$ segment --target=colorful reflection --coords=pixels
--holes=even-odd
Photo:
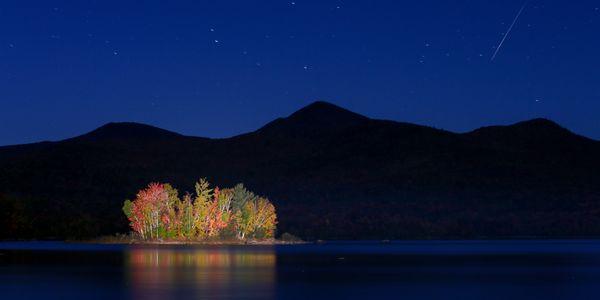
[[[126,265],[133,298],[156,299],[163,299],[167,297],[204,298],[228,298],[232,297],[253,298],[270,298],[274,296],[275,284],[275,269],[276,257],[272,249],[264,249],[213,247],[215,248],[189,248],[171,249],[131,248],[126,255]]]

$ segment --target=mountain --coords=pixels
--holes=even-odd
[[[369,120],[368,118],[345,109],[323,101],[317,101],[299,110],[286,118],[280,118],[266,125],[262,128],[258,130],[258,133],[284,136],[297,135],[320,135],[335,132],[355,126],[363,124]]]
[[[76,139],[92,141],[107,140],[119,140],[123,139],[134,140],[138,140],[142,139],[149,140],[160,140],[177,138],[182,137],[182,135],[159,128],[143,124],[128,122],[123,122],[119,123],[109,123],[81,136],[74,138]]]
[[[588,236],[600,234],[600,151],[600,142],[577,135],[549,120],[536,119],[507,126],[491,126],[461,134],[413,124],[371,119],[326,102],[316,102],[286,117],[274,120],[256,131],[225,139],[213,139],[185,136],[147,125],[132,123],[110,123],[84,135],[62,141],[0,147],[0,220],[0,238],[53,238],[86,237],[127,231],[127,222],[121,212],[123,199],[135,197],[136,191],[153,181],[168,182],[179,188],[180,192],[193,191],[193,181],[203,176],[221,187],[241,182],[258,193],[269,197],[277,207],[280,233],[287,232],[309,239],[457,238],[531,236]]]

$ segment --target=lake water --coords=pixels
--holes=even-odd
[[[0,242],[0,299],[26,298],[59,299],[135,299],[196,298],[219,299],[239,298],[248,299],[327,299],[336,298],[379,299],[545,299],[592,299],[600,297],[600,240],[583,240],[520,241],[401,241],[388,243],[370,242],[343,242],[316,244],[265,246],[137,246],[78,244],[55,242]]]

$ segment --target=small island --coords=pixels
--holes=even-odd
[[[232,188],[221,189],[217,187],[212,188],[206,179],[200,179],[195,185],[195,194],[186,193],[181,199],[178,190],[169,184],[163,183],[151,183],[145,188],[139,191],[133,201],[125,200],[122,209],[130,223],[132,231],[130,235],[113,238],[105,238],[104,242],[163,244],[265,244],[288,243],[293,241],[278,241],[274,239],[277,221],[277,217],[274,205],[265,197],[258,196],[245,188],[243,184],[239,184]]]

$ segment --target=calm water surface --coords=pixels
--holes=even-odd
[[[342,242],[318,244],[265,246],[137,246],[80,244],[53,242],[0,242],[0,299],[40,298],[45,299],[135,299],[195,298],[218,299],[236,298],[251,299],[320,299],[343,298],[373,299],[382,298],[407,299],[595,299],[600,297],[600,240],[585,240],[521,241],[403,241],[387,243],[369,242]]]

